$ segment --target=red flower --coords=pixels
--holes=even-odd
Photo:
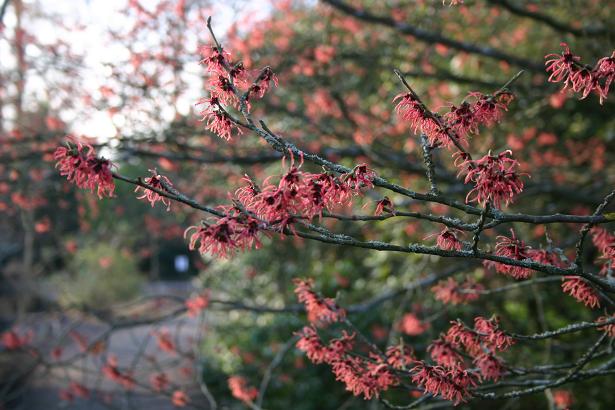
[[[169,382],[168,378],[166,374],[161,372],[162,373],[156,373],[151,375],[150,378],[150,386],[151,384],[153,390],[157,392],[161,392],[165,390],[169,386]]]
[[[610,57],[605,57],[599,60],[594,67],[586,65],[580,63],[580,57],[573,55],[566,43],[560,43],[564,50],[561,54],[550,54],[546,56],[546,71],[551,72],[548,81],[553,82],[564,82],[564,90],[569,87],[575,92],[581,93],[581,99],[585,98],[593,91],[597,92],[601,105],[607,97],[609,90],[611,84],[615,78],[615,50]]]
[[[79,187],[85,189],[90,189],[93,193],[95,190],[100,199],[105,196],[112,197],[115,189],[111,168],[115,166],[112,162],[103,158],[97,158],[93,147],[88,144],[84,145],[79,141],[72,147],[70,143],[65,147],[58,147],[54,153],[54,159],[57,161],[56,166],[59,170],[62,176],[66,176],[68,181],[73,183]]]
[[[312,290],[313,282],[311,279],[306,280],[296,279],[293,281],[295,284],[295,292],[299,301],[305,305],[310,321],[321,321],[327,323],[336,322],[342,320],[345,316],[345,311],[337,306],[333,299],[325,298],[323,299]]]
[[[464,323],[459,320],[453,322],[453,325],[448,330],[444,337],[444,339],[456,348],[463,347],[470,355],[474,356],[478,354],[482,351],[480,335],[476,332],[466,327]]]
[[[511,93],[501,93],[495,96],[491,96],[476,92],[471,92],[466,99],[475,100],[471,104],[465,101],[458,107],[451,105],[450,110],[444,117],[449,127],[460,137],[462,141],[466,140],[468,134],[478,134],[479,130],[479,125],[485,125],[490,126],[500,121],[503,114],[513,97]]]
[[[386,196],[385,197],[377,202],[376,207],[374,213],[375,216],[379,216],[383,214],[385,212],[390,213],[394,213],[394,206],[391,200]]]
[[[228,379],[228,385],[230,389],[233,396],[237,399],[244,402],[249,403],[253,402],[257,398],[258,394],[258,390],[254,387],[249,386],[244,378],[240,376],[233,376]]]
[[[270,88],[272,84],[277,87],[278,85],[278,80],[276,76],[273,72],[270,67],[266,67],[261,73],[259,77],[255,83],[250,87],[249,92],[249,97],[254,96],[257,98],[262,98],[267,92]]]
[[[386,364],[381,362],[379,358],[371,357],[373,361],[364,360],[359,357],[351,356],[346,356],[344,359],[337,361],[332,364],[333,371],[337,380],[342,381],[346,386],[346,390],[351,392],[356,396],[362,395],[367,401],[375,397],[379,397],[380,393],[399,383],[399,379],[389,371]]]
[[[215,224],[210,225],[202,221],[202,226],[192,226],[186,229],[184,233],[185,238],[190,230],[194,230],[190,237],[189,249],[193,250],[197,248],[198,243],[198,251],[202,254],[208,253],[215,256],[222,257],[227,257],[236,250],[243,250],[253,247],[257,248],[261,245],[258,236],[260,229],[260,225],[258,221],[251,217],[240,214],[227,216],[218,219]],[[225,210],[230,214],[232,210]]]
[[[172,398],[172,402],[174,406],[179,407],[185,407],[190,402],[189,398],[185,392],[181,390],[177,390],[173,392]]]
[[[459,175],[466,175],[464,183],[474,182],[475,186],[466,197],[466,202],[477,202],[484,206],[488,201],[497,208],[501,208],[503,202],[506,206],[512,201],[514,196],[522,191],[524,185],[517,170],[519,163],[511,157],[513,152],[508,150],[494,156],[490,153],[478,160],[470,160],[461,154],[457,154],[458,157],[455,162],[461,169]]]
[[[495,255],[505,257],[520,261],[531,259],[530,248],[525,245],[524,241],[517,239],[513,230],[511,228],[511,238],[503,236],[498,236],[495,248]],[[516,279],[527,279],[533,274],[531,269],[519,266],[508,265],[496,262],[494,265],[497,272],[510,276]]]
[[[442,146],[446,147],[450,147],[453,143],[445,129],[427,112],[420,102],[417,101],[411,93],[403,93],[396,96],[393,101],[399,100],[396,106],[395,110],[398,116],[402,119],[409,122],[412,130],[416,133],[421,132],[426,135],[431,146],[436,147]]]
[[[235,124],[231,120],[228,114],[220,106],[218,97],[212,97],[209,99],[203,99],[197,104],[207,104],[205,108],[199,112],[202,117],[201,121],[206,121],[206,129],[216,134],[227,141],[231,141],[233,131],[236,131],[239,135],[243,133],[241,129]]]
[[[168,330],[164,329],[158,332],[154,332],[154,336],[156,337],[158,348],[163,351],[170,353],[175,353],[177,352],[175,344],[172,339],[170,334]]]
[[[415,374],[411,377],[413,382],[424,389],[426,393],[440,396],[447,400],[451,401],[456,405],[470,398],[471,396],[470,389],[476,386],[478,382],[476,375],[458,367],[448,370],[440,366],[431,366],[427,365],[422,362],[419,362],[411,371]]]
[[[504,371],[503,365],[500,359],[493,355],[489,353],[483,353],[474,358],[474,363],[478,368],[480,372],[482,377],[485,379],[496,381],[501,377]]]
[[[474,329],[481,337],[482,342],[486,344],[489,349],[503,351],[509,348],[515,342],[512,338],[499,329],[499,324],[497,318],[487,319],[483,317],[476,317],[474,321]]]
[[[208,293],[202,293],[202,294],[194,296],[186,300],[185,303],[189,316],[194,317],[198,315],[202,311],[208,307],[209,303],[209,297]]]
[[[73,381],[69,385],[69,389],[74,397],[89,398],[90,396],[90,392],[88,388],[81,384]]]
[[[445,281],[441,281],[430,289],[434,292],[436,299],[441,301],[446,304],[451,304],[455,305],[474,301],[479,298],[479,291],[483,290],[483,286],[475,283],[468,278],[464,283],[460,284],[453,278],[449,278]]]
[[[613,323],[602,325],[604,326],[598,327],[598,330],[604,331],[606,333],[612,338],[615,338],[615,322],[611,322]],[[611,317],[607,316],[602,316],[598,318],[597,322],[599,323],[604,322],[615,319],[615,315],[614,313]]]
[[[376,177],[376,173],[367,166],[367,164],[361,164],[354,167],[351,173],[343,174],[339,179],[348,186],[352,191],[359,192],[362,187],[373,188],[373,181]]]
[[[147,199],[150,203],[152,207],[159,201],[166,205],[168,212],[170,209],[171,202],[168,198],[161,195],[156,192],[140,186],[136,186],[135,192],[142,190],[143,194],[136,199]],[[170,180],[166,177],[158,174],[155,169],[150,171],[153,175],[144,179],[145,184],[150,186],[161,191],[167,191],[167,186],[171,187],[173,186]]]
[[[562,268],[566,266],[564,263],[559,256],[559,255],[552,251],[545,249],[528,249],[528,253],[531,259],[539,263],[543,264],[550,265]]]
[[[596,290],[584,279],[576,276],[565,276],[563,279],[562,288],[564,292],[570,295],[580,302],[593,309],[600,306],[599,296]]]
[[[29,331],[22,335],[20,335],[17,331],[13,330],[8,330],[2,334],[0,340],[7,350],[13,350],[20,349],[28,345],[32,342],[33,332]]]
[[[553,399],[554,403],[558,410],[567,410],[574,402],[574,398],[571,392],[566,390],[557,390],[553,392]]]
[[[389,346],[386,351],[387,363],[395,369],[401,370],[406,369],[408,365],[414,362],[415,360],[412,349],[407,346],[403,345]]]
[[[581,58],[572,54],[569,47],[566,43],[562,42],[560,45],[565,49],[561,54],[548,54],[545,58],[546,71],[551,73],[548,79],[549,82],[565,82],[565,88],[568,87],[570,73],[575,69],[575,65]]]
[[[296,346],[299,350],[305,352],[309,360],[316,364],[324,363],[329,361],[329,351],[325,345],[324,346],[315,329],[311,326],[305,326],[299,334],[301,338],[297,341]]]
[[[200,51],[202,58],[201,63],[206,65],[209,72],[213,74],[225,74],[225,68],[228,64],[228,59],[230,58],[230,54],[223,49],[218,47],[214,45],[201,46]]]
[[[403,316],[399,324],[399,330],[405,334],[412,336],[416,336],[421,334],[425,332],[429,327],[429,323],[423,323],[415,314],[411,313],[407,313],[403,315]]]
[[[458,239],[457,235],[463,234],[462,232],[456,229],[445,227],[438,235],[437,233],[436,241],[437,246],[445,250],[453,250],[460,251],[463,247],[463,243]],[[431,234],[424,238],[425,239],[431,238],[436,235],[436,234]]]
[[[109,379],[119,384],[128,390],[134,388],[135,382],[131,375],[123,372],[119,369],[116,357],[111,355],[107,359],[106,363],[101,370],[104,375]]]
[[[433,360],[438,364],[445,367],[450,368],[454,367],[459,364],[463,364],[463,359],[460,354],[456,352],[453,346],[449,343],[441,338],[434,341],[428,346],[427,351],[430,352],[432,360]]]

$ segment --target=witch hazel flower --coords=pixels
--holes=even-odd
[[[459,320],[452,322],[452,325],[444,336],[444,340],[451,344],[456,349],[462,348],[471,355],[475,356],[481,352],[482,350],[480,335],[472,329],[467,328],[465,324]]]
[[[377,200],[376,207],[374,213],[375,216],[379,216],[386,212],[389,213],[393,213],[395,212],[393,203],[392,202],[386,195],[385,197],[378,201]]]
[[[359,164],[353,168],[353,169],[350,173],[344,174],[340,177],[340,180],[347,185],[350,189],[356,193],[359,193],[362,187],[370,188],[374,187],[373,181],[377,175],[373,170],[369,168],[367,164]]]
[[[233,376],[228,379],[228,385],[234,398],[246,403],[252,403],[258,396],[258,391],[255,387],[249,386],[249,385],[246,379],[240,376]]]
[[[450,147],[453,143],[451,137],[437,120],[436,114],[428,113],[426,109],[420,101],[411,93],[403,93],[396,96],[392,102],[397,102],[395,109],[398,116],[403,120],[408,122],[413,132],[417,133],[421,132],[426,135],[430,145],[433,147],[440,147],[438,146]],[[463,140],[460,143],[464,144],[467,142]]]
[[[477,202],[483,206],[487,203],[490,203],[497,208],[501,208],[502,202],[506,205],[513,201],[514,196],[518,194],[523,190],[524,184],[520,177],[527,174],[522,174],[518,172],[519,162],[512,158],[512,151],[508,150],[494,156],[490,152],[479,160],[472,160],[466,155],[462,153],[457,154],[456,164],[460,169],[459,175],[465,175],[464,183],[474,183],[475,187],[466,195],[466,202]]]
[[[233,214],[227,209],[229,215],[219,218],[214,224],[209,224],[203,221],[200,226],[192,226],[186,229],[183,236],[186,237],[191,232],[190,236],[189,249],[193,250],[198,249],[199,253],[204,254],[208,253],[215,256],[224,258],[238,250],[245,250],[249,248],[259,248],[261,244],[259,239],[259,235],[261,230],[261,223],[256,219],[252,217],[241,213]]]
[[[226,72],[226,66],[228,66],[228,62],[231,55],[221,47],[217,47],[216,45],[203,45],[199,50],[202,57],[201,64],[206,65],[207,71],[213,74],[220,74],[224,75]]]
[[[153,208],[157,202],[161,202],[169,212],[171,203],[170,199],[152,190],[139,186],[135,188],[135,192],[143,191],[142,195],[137,197],[137,199],[145,199],[150,203]],[[167,187],[173,187],[171,181],[165,176],[158,174],[156,169],[150,169],[152,176],[145,178],[144,183],[160,191],[167,191]]]
[[[440,233],[436,234],[435,233],[427,236],[423,239],[427,239],[436,236],[436,243],[439,248],[446,250],[456,251],[460,251],[463,247],[463,242],[458,239],[463,233],[457,229],[445,227]]]
[[[108,197],[113,197],[115,186],[111,169],[115,166],[112,162],[104,158],[98,158],[93,147],[88,144],[84,144],[78,141],[76,143],[71,140],[66,147],[62,146],[57,148],[54,153],[54,158],[61,175],[66,177],[68,181],[73,183],[80,188],[96,192],[99,198]]]
[[[313,282],[310,278],[306,280],[298,279],[293,280],[295,284],[295,293],[299,301],[305,305],[308,316],[311,322],[318,321],[325,323],[329,323],[341,321],[345,318],[345,311],[337,306],[334,300],[329,298],[322,298],[313,291]]]
[[[430,323],[425,323],[418,318],[414,313],[405,313],[402,317],[398,325],[398,330],[407,335],[412,336],[416,336],[424,333],[430,327]]]
[[[610,337],[614,339],[615,339],[615,314],[614,314],[609,317],[610,316],[602,316],[597,319],[598,324],[599,323],[605,323],[604,325],[597,328],[598,330],[603,331]],[[606,324],[608,323],[606,322],[611,321],[611,323]]]
[[[432,360],[438,364],[447,368],[451,368],[463,363],[463,359],[461,355],[457,352],[452,344],[448,342],[443,338],[439,338],[431,343],[426,350],[430,353]]]
[[[530,260],[532,255],[529,248],[525,243],[525,242],[517,238],[513,230],[511,228],[511,237],[502,236],[498,236],[495,248],[495,255],[510,258],[519,261],[523,261]],[[494,263],[496,271],[514,278],[520,280],[529,278],[532,274],[532,270],[526,267],[510,265],[496,262]]]
[[[278,88],[278,79],[277,77],[270,67],[265,67],[261,72],[259,76],[256,80],[250,87],[248,93],[248,98],[252,98],[252,97],[260,99],[268,92],[272,85]]]
[[[479,370],[482,377],[484,379],[496,381],[501,378],[505,370],[504,366],[501,360],[491,353],[485,352],[475,357],[473,362]]]
[[[566,276],[563,278],[562,289],[563,291],[588,307],[594,309],[600,306],[599,295],[595,289],[583,278],[576,276]]]
[[[447,400],[451,401],[456,405],[468,400],[471,396],[470,390],[478,385],[478,377],[474,374],[460,367],[456,367],[451,369],[447,369],[441,366],[432,366],[428,365],[423,362],[419,362],[412,370],[413,374],[412,381],[420,387],[424,389],[425,393],[429,393],[435,396],[439,396]]]
[[[573,54],[567,43],[560,43],[564,50],[559,54],[550,54],[545,57],[546,72],[551,73],[548,79],[549,82],[564,82],[563,90],[569,88],[573,91],[581,94],[580,99],[585,99],[593,90],[599,97],[601,105],[608,96],[610,86],[615,78],[615,50],[610,57],[601,58],[594,67],[580,63],[580,57]]]
[[[388,347],[385,353],[387,360],[388,364],[395,369],[400,370],[405,370],[411,364],[416,361],[412,349],[409,347],[400,343],[399,345],[391,346]]]
[[[455,132],[464,142],[469,134],[478,134],[480,125],[490,126],[500,121],[510,102],[513,98],[512,94],[508,92],[501,92],[494,95],[486,95],[479,92],[470,92],[460,106],[450,105],[450,110],[444,116],[447,126]]]
[[[205,122],[205,129],[206,129],[214,133],[226,141],[230,141],[234,132],[241,135],[243,132],[231,118],[228,113],[224,110],[220,104],[220,100],[218,96],[213,96],[208,99],[202,99],[196,104],[199,105],[203,104],[206,106],[199,112],[202,117],[200,121]]]
[[[480,295],[480,291],[484,290],[483,286],[474,282],[470,277],[460,284],[453,278],[449,278],[445,281],[441,281],[430,289],[432,290],[436,299],[446,304],[457,305],[472,302],[478,299]]]
[[[193,296],[189,298],[185,301],[185,308],[186,306],[188,316],[193,317],[197,316],[204,310],[209,306],[209,292],[205,291],[200,294]]]
[[[483,317],[476,317],[474,321],[474,331],[478,333],[481,337],[481,341],[490,349],[493,351],[504,351],[514,344],[514,339],[506,334],[506,333],[499,328],[499,320],[496,318],[487,319]]]

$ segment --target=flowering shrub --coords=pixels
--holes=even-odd
[[[582,38],[596,31],[563,26],[534,7],[498,2],[486,10],[458,1],[443,2],[447,7],[420,4],[409,6],[327,0],[320,6],[276,2],[272,15],[258,22],[245,19],[219,38],[208,18],[209,40],[186,56],[178,55],[185,30],[203,26],[203,14],[187,2],[162,1],[154,11],[134,0],[128,3],[136,23],[125,40],[164,27],[169,37],[156,52],[133,53],[125,82],[153,100],[170,98],[175,117],[163,136],[137,136],[106,143],[68,135],[65,145],[45,147],[45,157],[66,180],[61,195],[70,193],[82,230],[121,231],[114,218],[131,212],[125,187],[135,190],[139,229],[126,231],[144,236],[131,244],[156,278],[158,259],[150,255],[163,239],[184,237],[192,265],[202,272],[202,288],[187,296],[149,294],[133,307],[86,306],[84,313],[109,326],[98,336],[74,327],[60,334],[58,346],[37,329],[11,328],[2,333],[1,346],[12,354],[27,352],[43,370],[70,369],[81,360],[127,397],[147,391],[176,407],[224,408],[237,405],[253,408],[288,408],[290,403],[313,408],[363,406],[363,400],[392,408],[459,405],[492,407],[506,400],[536,400],[545,391],[551,407],[566,408],[577,402],[567,390],[552,390],[586,380],[607,383],[612,371],[614,260],[612,155],[605,141],[612,119],[587,97],[593,92],[604,107],[615,73],[614,55],[585,66],[564,42],[562,54],[547,54],[544,66],[535,49],[554,45],[540,27],[528,34],[524,25],[495,48],[454,39],[449,30],[502,22],[499,10]],[[146,97],[108,85],[97,91],[116,122],[146,113]],[[203,97],[194,102],[199,115],[179,116],[184,57],[200,60]],[[95,398],[114,404],[99,388],[66,372],[59,395],[66,403]],[[51,217],[38,219],[36,202],[23,192],[10,195],[29,231],[43,235],[53,230]],[[152,325],[134,358],[113,355],[111,337],[125,328]],[[548,83],[561,83],[586,101],[568,101]],[[513,53],[518,43],[542,40],[527,57]],[[63,245],[62,255],[75,253],[84,244],[74,239]],[[117,266],[109,255],[95,260],[102,272]],[[407,36],[429,46],[419,51],[407,46]],[[409,61],[386,54],[398,44]],[[433,31],[405,23],[422,17]],[[392,34],[362,26],[369,23],[387,26]],[[102,219],[106,207],[115,207],[111,223]],[[134,107],[113,107],[118,100],[134,102]],[[449,18],[430,23],[436,10]],[[96,194],[100,203],[70,186]],[[596,36],[608,36],[608,27],[598,27]],[[159,22],[170,14],[182,23]],[[460,91],[459,83],[484,91]],[[405,70],[387,71],[393,61]],[[185,322],[196,336],[185,337]],[[568,137],[582,128],[583,139]],[[113,161],[99,156],[109,148]],[[61,257],[42,266],[62,265]],[[156,167],[144,164],[147,158],[157,161]],[[433,53],[433,63],[419,56]],[[561,335],[575,342],[555,342]],[[150,65],[166,68],[149,73]],[[439,86],[425,85],[435,77]]]

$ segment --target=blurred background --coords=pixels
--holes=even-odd
[[[253,106],[255,114],[296,144],[350,166],[365,161],[384,177],[417,191],[426,190],[419,140],[393,114],[392,97],[403,91],[392,70],[399,68],[430,107],[445,113],[449,102],[460,102],[469,91],[494,92],[521,69],[525,72],[514,85],[515,99],[501,124],[482,131],[472,142],[473,153],[511,149],[531,179],[509,212],[590,214],[614,184],[615,119],[612,98],[601,105],[593,94],[583,101],[545,80],[544,55],[560,52],[563,40],[590,65],[614,50],[613,2],[592,0],[509,1],[469,0],[455,7],[439,0],[387,1],[329,1],[104,0],[1,0],[0,37],[0,333],[11,329],[39,344],[45,353],[79,351],[79,337],[105,340],[105,352],[131,364],[136,356],[148,362],[162,330],[169,330],[183,354],[170,354],[163,367],[176,369],[172,382],[190,394],[191,405],[209,408],[203,384],[222,407],[239,408],[244,405],[233,399],[225,380],[236,373],[258,387],[275,357],[280,360],[271,376],[263,409],[383,408],[378,401],[366,402],[347,393],[326,367],[313,365],[292,347],[293,335],[306,321],[297,311],[291,278],[312,276],[321,292],[357,309],[354,321],[379,344],[403,337],[420,351],[458,316],[470,320],[479,313],[500,315],[503,326],[524,334],[592,317],[571,298],[562,296],[557,281],[484,298],[470,305],[446,305],[432,297],[431,286],[453,275],[464,275],[490,288],[505,285],[509,279],[486,272],[480,263],[330,246],[289,237],[267,239],[262,248],[221,261],[189,251],[183,231],[204,217],[182,204],[172,204],[170,211],[137,199],[132,186],[118,184],[115,198],[102,200],[65,182],[54,167],[53,152],[69,133],[87,140],[129,177],[146,176],[151,168],[170,178],[179,190],[207,205],[225,203],[246,173],[258,180],[281,172],[280,157],[256,137],[245,134],[228,143],[205,130],[195,103],[205,95],[206,74],[197,49],[210,41],[205,22],[209,15],[223,47],[253,71],[271,65],[281,84]],[[0,350],[0,391],[4,408],[174,408],[168,396],[138,390],[131,393],[102,381],[98,370],[105,359],[92,354],[58,372],[49,366],[37,367],[37,356]],[[421,242],[438,228],[417,220],[378,223],[326,222],[331,229],[359,237],[403,243]],[[572,338],[510,352],[510,363],[536,363],[571,357],[579,341]],[[615,382],[609,377],[570,386],[580,409],[608,409],[613,403],[609,394]],[[545,243],[545,235],[566,252],[572,250],[578,226],[556,226],[516,232],[535,247]],[[434,154],[443,192],[462,201],[469,190],[456,178],[448,150]],[[205,289],[211,292],[211,310],[199,318],[167,316],[183,300]],[[556,404],[546,394],[540,394],[500,403],[475,402],[467,408],[547,408]],[[393,199],[397,208],[457,216],[450,208]],[[64,388],[76,379],[91,389],[90,397],[59,398]],[[377,192],[356,203],[356,209],[372,214],[379,196]],[[420,331],[399,326],[408,313],[421,320]],[[387,292],[395,295],[366,309],[360,306]],[[273,312],[241,309],[237,304],[272,307]],[[402,391],[391,396],[401,402],[411,399]],[[109,325],[130,318],[134,326]],[[485,237],[492,244],[501,227]],[[373,19],[352,15],[365,9]],[[423,289],[409,286],[423,279]]]

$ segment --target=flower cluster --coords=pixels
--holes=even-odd
[[[454,131],[462,140],[466,140],[469,134],[478,134],[480,125],[490,126],[500,121],[509,104],[513,98],[513,94],[506,92],[500,92],[493,96],[483,94],[479,92],[471,92],[462,103],[459,107],[451,104],[450,111],[444,115],[448,127]]]
[[[209,224],[203,221],[200,226],[190,226],[184,233],[185,238],[191,230],[189,246],[191,250],[197,249],[202,254],[208,253],[214,256],[223,257],[227,257],[238,249],[243,250],[254,247],[259,248],[260,246],[259,233],[261,229],[261,224],[257,219],[247,215],[234,208],[226,209],[228,213],[227,215],[218,219],[213,224]]]
[[[599,97],[601,105],[607,97],[611,83],[615,80],[615,50],[610,57],[605,57],[599,60],[593,67],[580,63],[581,58],[573,54],[566,43],[561,43],[563,50],[561,54],[550,54],[545,57],[546,72],[550,73],[548,81],[557,83],[562,82],[565,84],[563,90],[570,88],[575,92],[581,94],[581,99],[586,98],[593,90]]]
[[[602,254],[600,258],[603,262],[600,274],[606,276],[612,272],[615,267],[615,235],[612,234],[605,229],[600,227],[595,227],[591,229],[592,238],[592,242],[601,253]]]
[[[64,401],[71,402],[76,398],[82,398],[86,399],[90,397],[90,390],[82,384],[73,381],[69,383],[68,388],[59,390],[59,395],[60,399]]]
[[[277,184],[271,182],[271,178],[266,179],[261,188],[257,189],[253,182],[249,180],[247,185],[236,192],[237,197],[245,208],[271,224],[278,225],[281,231],[295,221],[297,217],[311,219],[316,216],[320,216],[324,210],[332,210],[335,206],[349,206],[353,196],[360,194],[362,187],[373,188],[373,181],[376,176],[374,172],[365,164],[358,165],[350,172],[337,177],[328,173],[321,173],[315,174],[304,172],[291,161],[288,171],[283,174]]]
[[[295,289],[294,291],[299,301],[305,305],[308,316],[308,320],[311,322],[317,322],[330,323],[342,320],[345,316],[345,311],[336,305],[335,301],[330,298],[321,298],[317,293],[313,291],[313,281],[310,279],[305,280],[299,279],[294,279]]]
[[[111,168],[115,165],[107,159],[97,157],[94,149],[91,145],[78,142],[72,144],[68,142],[66,147],[62,146],[57,148],[54,153],[54,158],[61,175],[66,176],[67,180],[84,189],[88,189],[97,193],[100,199],[105,196],[112,197],[115,189]]]
[[[453,278],[449,278],[445,281],[441,281],[430,289],[434,292],[434,294],[436,299],[446,304],[450,304],[455,305],[472,302],[479,298],[480,292],[485,288],[481,285],[476,283],[469,278],[460,284]]]
[[[593,309],[600,307],[599,295],[595,289],[584,279],[577,276],[565,276],[561,285],[563,291],[576,299],[576,300]]]
[[[459,367],[447,368],[440,366],[432,366],[428,365],[423,362],[419,362],[412,370],[413,374],[412,381],[424,389],[426,393],[440,396],[447,400],[451,401],[456,405],[470,398],[470,389],[476,386],[478,382],[478,377],[474,374],[466,370]]]
[[[403,333],[410,336],[416,336],[421,334],[425,332],[430,327],[429,323],[423,323],[415,314],[411,313],[405,313],[402,317],[398,325],[398,329]]]
[[[201,121],[205,122],[205,128],[210,131],[216,134],[227,141],[231,141],[234,130],[238,134],[242,134],[243,132],[232,119],[222,106],[218,97],[213,96],[210,98],[204,98],[198,101],[196,105],[204,105],[200,112],[202,117]]]
[[[190,401],[190,400],[187,394],[182,390],[175,390],[172,395],[171,400],[174,406],[179,407],[183,407],[187,406]]]
[[[503,363],[495,354],[499,351],[504,351],[514,343],[513,339],[500,330],[497,319],[488,319],[481,317],[476,317],[473,329],[469,328],[462,322],[458,320],[452,323],[452,325],[444,335],[437,342],[441,343],[446,343],[448,348],[456,355],[454,361],[445,362],[441,359],[436,361],[441,365],[448,367],[463,365],[463,359],[456,351],[462,348],[473,358],[473,362],[479,370],[481,377],[485,379],[497,380],[502,374],[504,370]]]
[[[325,363],[330,366],[337,379],[345,384],[347,390],[351,392],[356,396],[362,396],[367,400],[375,397],[379,397],[380,393],[399,383],[399,379],[390,371],[389,366],[396,368],[403,368],[413,360],[410,351],[406,349],[388,348],[386,359],[370,352],[369,359],[350,354],[354,344],[355,335],[344,332],[340,338],[332,339],[326,346],[322,341],[313,326],[303,328],[296,346],[305,353],[314,364]]]
[[[228,141],[232,139],[233,132],[242,133],[237,123],[223,106],[231,106],[243,112],[251,109],[250,100],[255,98],[262,99],[272,85],[278,86],[278,79],[269,66],[265,67],[250,86],[248,71],[242,62],[232,63],[230,59],[231,55],[221,47],[211,45],[201,47],[200,51],[203,58],[201,62],[206,68],[209,75],[208,88],[210,94],[209,98],[201,98],[196,105],[204,105],[201,111],[202,121],[206,121],[206,129],[211,131]]]
[[[397,114],[401,119],[410,123],[413,132],[418,133],[423,133],[427,138],[431,147],[438,147],[443,146],[448,148],[453,145],[453,138],[459,139],[459,137],[446,129],[440,117],[428,111],[420,101],[411,93],[403,93],[396,96],[393,101],[398,101],[395,110]],[[462,140],[461,143],[465,144],[466,140]]]
[[[458,151],[456,162],[460,168],[459,175],[465,175],[464,183],[474,183],[475,187],[466,195],[466,202],[477,202],[482,205],[490,203],[497,208],[501,208],[503,202],[506,206],[512,201],[514,196],[520,193],[523,189],[524,185],[520,177],[522,175],[518,171],[519,162],[513,159],[511,150],[507,150],[497,155],[491,155],[491,151],[479,160],[472,160],[464,153]]]
[[[102,373],[109,379],[124,387],[124,388],[128,390],[132,389],[135,385],[135,381],[130,373],[121,371],[118,366],[117,358],[114,356],[108,356],[106,364],[102,368]]]
[[[28,331],[22,334],[21,334],[15,330],[8,330],[3,333],[0,338],[0,342],[2,343],[7,350],[14,350],[23,348],[31,343],[34,335],[32,331]]]
[[[155,373],[150,376],[150,384],[153,390],[157,392],[161,392],[165,390],[169,386],[169,382],[170,382],[166,373],[161,372],[159,373]]]
[[[427,350],[430,354],[433,361],[442,366],[449,368],[455,367],[463,363],[463,359],[461,355],[456,351],[453,345],[443,338],[442,337],[432,342],[428,347]]]
[[[615,322],[611,322],[600,327],[598,327],[598,330],[604,331],[606,333],[612,338],[615,338]],[[598,318],[597,322],[600,323],[606,323],[607,321],[611,321],[615,320],[615,314],[614,314],[609,317],[610,316],[602,316]]]
[[[498,236],[494,254],[519,261],[531,260],[530,248],[525,243],[525,242],[517,238],[513,230],[511,228],[511,237],[502,236]],[[529,278],[532,274],[532,270],[528,268],[500,263],[494,263],[495,270],[500,273],[507,275],[519,280]]]
[[[360,194],[364,187],[372,188],[376,174],[365,164],[357,165],[352,171],[336,177],[328,173],[313,174],[301,171],[291,159],[291,164],[287,172],[283,174],[277,184],[271,182],[271,176],[265,180],[262,187],[258,187],[249,177],[242,178],[247,184],[234,192],[239,203],[234,206],[224,206],[218,207],[225,216],[219,217],[213,225],[203,221],[201,226],[191,226],[185,232],[184,237],[190,232],[190,249],[198,249],[201,254],[209,253],[215,256],[226,257],[238,249],[243,250],[254,247],[260,247],[259,234],[265,229],[278,231],[284,233],[288,230],[294,233],[293,224],[300,219],[311,219],[322,214],[325,209],[330,210],[339,205],[350,205],[353,197]]]
[[[137,197],[137,199],[145,199],[150,203],[152,207],[158,202],[162,202],[166,207],[169,212],[171,203],[169,199],[155,191],[140,186],[136,186],[135,192],[143,191],[142,195]],[[144,183],[160,191],[167,192],[167,187],[171,187],[173,186],[170,180],[165,176],[159,175],[155,169],[150,171],[153,175],[144,179]]]
[[[393,101],[397,103],[395,110],[398,116],[411,124],[411,129],[416,133],[420,132],[426,135],[431,146],[436,147],[443,146],[449,148],[456,142],[463,145],[467,145],[468,135],[473,134],[478,134],[480,125],[490,126],[501,120],[504,112],[513,98],[512,94],[504,90],[494,95],[485,95],[479,92],[471,92],[458,107],[451,104],[448,112],[443,116],[429,111],[412,92],[398,94]]]
[[[198,316],[201,312],[209,306],[209,295],[206,291],[202,293],[191,297],[185,301],[185,305],[189,316],[194,317]]]
[[[440,233],[428,235],[425,239],[436,236],[436,243],[438,247],[445,250],[449,250],[460,251],[463,247],[463,242],[457,237],[460,236],[464,233],[456,229],[445,227]]]
[[[246,403],[252,403],[258,396],[258,391],[255,387],[249,386],[245,378],[238,376],[233,376],[228,379],[228,385],[234,398]]]
[[[374,213],[375,216],[379,216],[383,214],[385,212],[394,214],[395,211],[393,202],[389,199],[390,198],[386,196],[381,199],[382,200],[377,201],[376,206]]]

